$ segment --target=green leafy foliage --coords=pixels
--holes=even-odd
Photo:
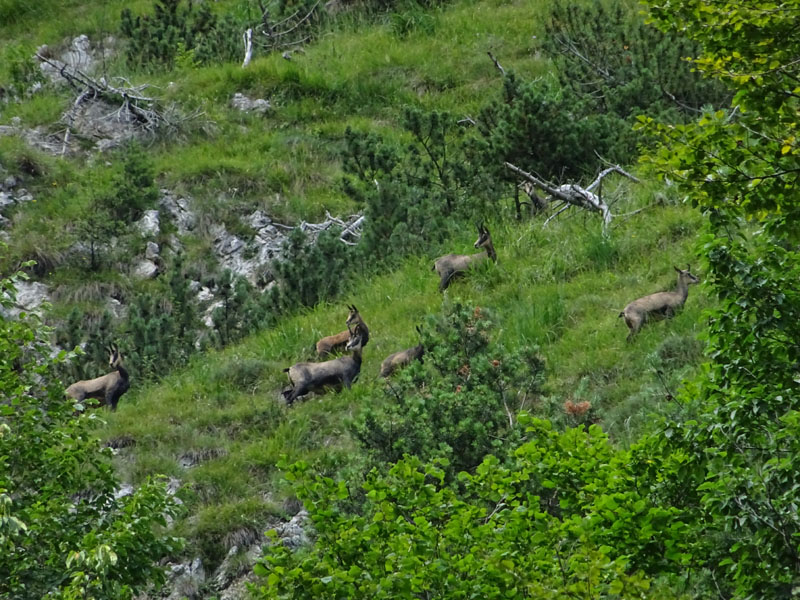
[[[701,247],[708,264],[707,284],[719,300],[719,307],[709,312],[707,371],[684,394],[687,403],[697,403],[691,419],[667,422],[664,442],[654,444],[667,458],[672,474],[659,488],[662,499],[679,498],[705,547],[706,564],[724,594],[739,597],[788,595],[799,584],[797,542],[800,520],[793,508],[798,482],[788,464],[797,461],[795,439],[800,407],[800,294],[796,283],[800,277],[797,219],[800,204],[797,197],[798,152],[794,136],[797,126],[796,64],[797,40],[787,35],[798,15],[797,3],[718,3],[695,1],[684,3],[650,2],[651,17],[666,31],[680,30],[703,47],[693,62],[697,69],[730,85],[736,92],[731,110],[705,113],[699,122],[681,126],[659,125],[643,118],[643,124],[660,142],[659,148],[647,158],[650,165],[677,183],[690,201],[708,216]]]
[[[429,317],[421,343],[425,349],[424,363],[415,362],[384,386],[381,400],[371,401],[352,428],[354,436],[373,458],[383,463],[394,463],[409,453],[426,461],[436,458],[445,458],[448,464],[444,469],[450,479],[461,470],[472,471],[489,453],[502,458],[521,436],[515,417],[518,408],[534,401],[543,378],[543,363],[534,348],[511,352],[490,336],[496,329],[491,311],[454,304],[441,317]]]
[[[0,572],[0,595],[7,599],[48,598],[127,598],[164,581],[163,570],[155,564],[160,558],[181,548],[178,540],[165,534],[166,518],[176,514],[177,506],[167,493],[164,481],[149,480],[129,496],[116,498],[117,483],[108,460],[110,452],[101,448],[98,440],[89,435],[89,425],[96,417],[78,417],[53,371],[57,363],[68,357],[63,351],[56,360],[49,359],[49,330],[34,317],[22,315],[17,321],[0,317],[0,448]],[[16,277],[0,280],[0,302],[4,308],[13,303]]]
[[[548,422],[520,417],[530,440],[517,448],[507,466],[490,456],[471,474],[460,474],[461,494],[446,484],[446,460],[426,465],[414,456],[398,461],[384,476],[374,471],[362,486],[366,499],[360,515],[347,512],[352,492],[343,481],[315,475],[304,462],[290,466],[287,475],[308,510],[316,532],[315,544],[305,552],[293,552],[279,543],[268,548],[256,572],[264,577],[258,597],[281,598],[399,597],[566,598],[584,597],[586,590],[598,597],[639,598],[672,596],[667,590],[653,589],[644,569],[680,558],[680,541],[684,526],[673,520],[674,512],[657,508],[637,490],[636,482],[626,467],[627,453],[613,450],[597,426],[555,433]]]

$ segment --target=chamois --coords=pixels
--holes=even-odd
[[[99,399],[99,406],[108,406],[115,412],[120,398],[130,387],[129,374],[122,364],[122,356],[115,345],[109,348],[109,366],[116,370],[102,376],[88,380],[82,380],[74,383],[65,390],[66,394],[80,403],[86,398]]]
[[[688,286],[699,282],[698,278],[690,272],[692,268],[687,263],[687,270],[672,267],[678,272],[677,289],[671,292],[659,292],[638,299],[628,304],[618,316],[623,318],[630,331],[626,341],[630,342],[639,331],[645,322],[652,318],[670,318],[674,316],[675,312],[683,306],[688,296]]]
[[[319,357],[323,357],[345,348],[352,335],[353,327],[360,324],[363,337],[363,341],[362,346],[366,346],[369,339],[369,331],[358,310],[354,305],[348,305],[349,313],[346,322],[347,330],[339,333],[321,338],[315,345],[316,352]]]
[[[439,291],[442,292],[448,287],[454,277],[467,271],[471,266],[488,258],[497,263],[497,255],[494,248],[489,231],[483,224],[477,226],[479,236],[477,240],[474,244],[474,248],[486,248],[483,252],[468,255],[450,254],[439,257],[434,263],[432,270],[436,271],[440,278]]]
[[[360,323],[356,323],[353,333],[346,346],[346,350],[352,351],[351,355],[344,356],[331,360],[319,363],[300,362],[286,369],[291,387],[281,393],[289,406],[299,397],[313,391],[319,391],[326,386],[342,386],[349,388],[360,372],[362,360],[362,349],[366,338],[365,329]]]
[[[391,375],[398,369],[409,365],[412,361],[417,360],[421,361],[424,354],[424,348],[421,342],[416,346],[400,351],[394,353],[389,356],[382,362],[379,376],[385,378]],[[419,327],[417,326],[417,331],[421,334]]]

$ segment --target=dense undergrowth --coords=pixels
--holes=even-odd
[[[103,414],[95,433],[117,450],[114,462],[122,479],[138,485],[157,473],[179,478],[185,510],[175,529],[188,540],[183,557],[202,556],[207,568],[216,567],[234,545],[244,550],[274,522],[297,513],[299,497],[312,512],[322,541],[304,555],[275,550],[259,569],[268,582],[263,594],[317,595],[343,561],[334,554],[343,532],[369,547],[369,536],[414,536],[429,517],[460,541],[466,533],[449,525],[480,520],[482,561],[464,555],[459,568],[485,567],[487,580],[508,577],[507,552],[525,542],[540,548],[524,567],[543,576],[527,593],[572,597],[593,581],[607,597],[646,597],[653,578],[655,598],[708,593],[721,575],[730,596],[769,581],[782,594],[794,577],[779,565],[797,555],[779,536],[791,534],[795,516],[769,504],[773,495],[791,504],[789,462],[769,457],[788,455],[794,416],[783,414],[783,399],[793,399],[792,352],[785,343],[797,296],[783,291],[797,269],[780,188],[754,209],[723,204],[718,177],[709,177],[681,151],[649,157],[671,186],[643,170],[644,183],[608,178],[602,192],[618,216],[604,234],[597,216],[573,209],[543,227],[544,215],[522,210],[506,160],[556,182],[590,180],[607,158],[631,164],[655,131],[667,148],[702,103],[725,104],[728,89],[706,80],[700,86],[678,58],[694,49],[643,27],[628,3],[564,3],[464,1],[445,6],[384,4],[323,22],[302,54],[260,56],[246,69],[183,38],[154,57],[130,52],[110,65],[138,83],[153,83],[165,100],[202,115],[176,135],[120,151],[108,165],[48,157],[12,137],[0,137],[2,165],[21,177],[38,201],[13,214],[11,251],[0,262],[3,272],[32,257],[40,264],[34,272],[58,290],[52,317],[96,338],[125,335],[137,382],[114,414]],[[359,248],[345,248],[332,235],[313,247],[290,240],[291,260],[275,268],[277,285],[270,295],[246,288],[234,301],[253,310],[217,325],[215,349],[196,354],[189,328],[158,320],[167,313],[189,325],[183,275],[240,289],[209,260],[209,232],[185,238],[185,252],[158,281],[135,284],[118,274],[129,250],[142,250],[125,224],[152,203],[156,185],[195,197],[202,223],[241,227],[238,218],[258,208],[285,222],[362,210],[369,219]],[[287,365],[312,358],[316,339],[343,329],[346,304],[356,304],[371,330],[360,379],[351,389],[286,406],[280,399]],[[37,13],[0,0],[1,30],[15,38],[0,78],[26,82],[25,51],[75,32],[46,18],[55,6],[44,2]],[[674,287],[674,269],[690,263],[704,284],[692,287],[684,310],[673,319],[647,325],[631,344],[619,312],[633,298]],[[447,252],[471,252],[475,219],[489,227],[499,256],[439,294],[431,259]],[[0,122],[51,128],[70,98],[48,87],[39,94],[3,105]],[[389,384],[376,376],[383,357],[419,342],[418,324],[434,358]],[[116,238],[120,250],[86,266],[68,262],[74,236]],[[138,318],[114,331],[99,310],[108,294],[129,299]],[[105,33],[122,7],[81,6],[89,34]],[[243,115],[227,104],[235,92],[268,98],[274,108],[264,116]],[[701,125],[718,128],[725,153],[758,141],[725,142],[735,111],[706,114]],[[609,61],[602,77],[563,51],[564,43]],[[751,539],[766,539],[778,560],[751,565]],[[418,510],[412,519],[387,520],[387,495]],[[163,334],[149,355],[139,347],[149,325]],[[361,555],[402,578],[406,564],[384,567],[382,550]],[[493,501],[507,536],[494,536],[487,508]],[[767,151],[791,160],[794,137]],[[115,230],[86,217],[101,210],[114,216]],[[215,15],[240,15],[242,4],[215,4]],[[569,568],[549,558],[566,544],[572,552]],[[736,573],[727,569],[726,547],[740,557]],[[753,463],[772,477],[767,483],[751,478]],[[748,193],[773,177],[760,171]],[[670,123],[660,130],[646,120],[642,114]],[[728,456],[738,461],[735,474],[724,470]],[[682,179],[696,167],[697,187]],[[758,360],[744,365],[739,347]],[[139,15],[149,3],[125,5]],[[59,342],[69,346],[83,340],[67,335]],[[126,36],[144,35],[128,22]],[[392,466],[404,451],[417,455]],[[744,130],[765,126],[757,117]],[[731,499],[728,484],[744,491]],[[519,516],[539,506],[534,519]],[[763,220],[763,229],[742,223]]]
[[[692,289],[685,311],[677,318],[645,328],[634,344],[625,343],[627,329],[617,314],[629,300],[648,292],[674,287],[672,264],[690,262],[699,224],[696,215],[681,205],[658,206],[620,225],[608,239],[599,235],[596,222],[581,223],[580,216],[542,229],[539,222],[525,226],[490,224],[499,256],[498,263],[452,285],[442,298],[429,258],[413,258],[393,272],[353,286],[340,303],[324,304],[301,316],[287,317],[268,331],[253,334],[242,343],[213,356],[195,359],[185,371],[167,378],[161,385],[129,394],[102,434],[109,440],[131,437],[136,445],[122,452],[117,461],[126,479],[137,481],[154,471],[182,478],[193,517],[184,524],[185,532],[211,560],[221,560],[230,531],[262,528],[271,516],[284,516],[292,495],[276,465],[281,461],[307,460],[328,474],[358,473],[365,461],[346,429],[367,404],[381,401],[383,382],[376,377],[383,357],[418,342],[415,326],[455,302],[491,310],[497,323],[492,335],[510,349],[538,348],[545,364],[542,390],[526,409],[567,427],[587,420],[569,415],[564,403],[590,402],[590,420],[600,422],[615,442],[624,446],[635,440],[653,414],[668,414],[677,409],[668,398],[696,368],[702,352],[699,316],[707,302],[701,289]],[[349,302],[355,303],[371,329],[371,340],[365,351],[361,377],[351,390],[314,397],[287,410],[278,393],[287,383],[282,369],[297,361],[310,359],[317,338],[341,330]],[[180,467],[181,457],[196,455],[208,458],[189,470]],[[465,237],[452,250],[468,251]]]

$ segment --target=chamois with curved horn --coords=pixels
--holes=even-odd
[[[319,357],[322,357],[344,349],[351,337],[353,329],[356,325],[360,325],[363,337],[363,341],[362,346],[366,346],[369,339],[369,330],[355,305],[348,305],[349,312],[346,321],[347,330],[339,333],[321,338],[315,345],[316,352]]]
[[[623,317],[630,331],[626,341],[630,342],[648,320],[663,318],[671,318],[684,304],[688,296],[688,286],[699,282],[698,278],[691,273],[691,267],[687,263],[687,270],[682,270],[677,267],[673,267],[678,274],[677,279],[677,290],[669,292],[659,292],[640,298],[629,303],[618,316]]]
[[[97,378],[75,382],[65,390],[66,394],[80,403],[87,398],[99,399],[99,406],[108,406],[115,412],[120,397],[130,388],[129,375],[122,363],[122,357],[117,346],[114,345],[108,348],[109,354],[109,366],[115,370]]]
[[[380,377],[387,378],[397,370],[408,365],[415,360],[422,361],[424,353],[424,348],[422,343],[413,347],[391,354],[382,362],[379,375]],[[416,326],[417,332],[421,335],[420,326]]]
[[[351,351],[351,354],[320,363],[301,362],[283,370],[288,376],[291,387],[281,392],[288,405],[292,404],[297,398],[310,392],[321,391],[324,387],[329,386],[350,388],[352,383],[359,376],[362,360],[362,350],[366,337],[364,328],[360,323],[356,323],[353,333],[346,346],[346,350]]]
[[[497,263],[497,255],[494,248],[489,231],[483,224],[477,226],[479,236],[473,246],[478,249],[484,248],[484,251],[469,255],[449,254],[439,257],[434,263],[432,270],[436,271],[440,278],[439,291],[442,292],[449,286],[453,278],[466,272],[471,266],[480,262],[488,258]]]

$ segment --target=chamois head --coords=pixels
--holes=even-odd
[[[678,267],[672,266],[679,275],[679,284],[686,284],[686,285],[699,283],[699,279],[691,273],[691,266],[687,262],[687,269],[685,270],[679,269]]]
[[[351,333],[351,335],[346,346],[346,351],[360,351],[365,342],[365,332],[362,324],[357,322]]]
[[[475,248],[478,249],[486,247],[491,244],[491,237],[489,232],[482,222],[481,224],[477,225],[479,236],[474,245]]]
[[[346,325],[349,331],[352,331],[352,325],[357,322],[361,320],[359,312],[355,305],[348,305],[349,312],[346,321]]]
[[[107,351],[109,352],[109,366],[113,369],[117,369],[122,363],[122,357],[116,344],[114,344],[107,347]]]

